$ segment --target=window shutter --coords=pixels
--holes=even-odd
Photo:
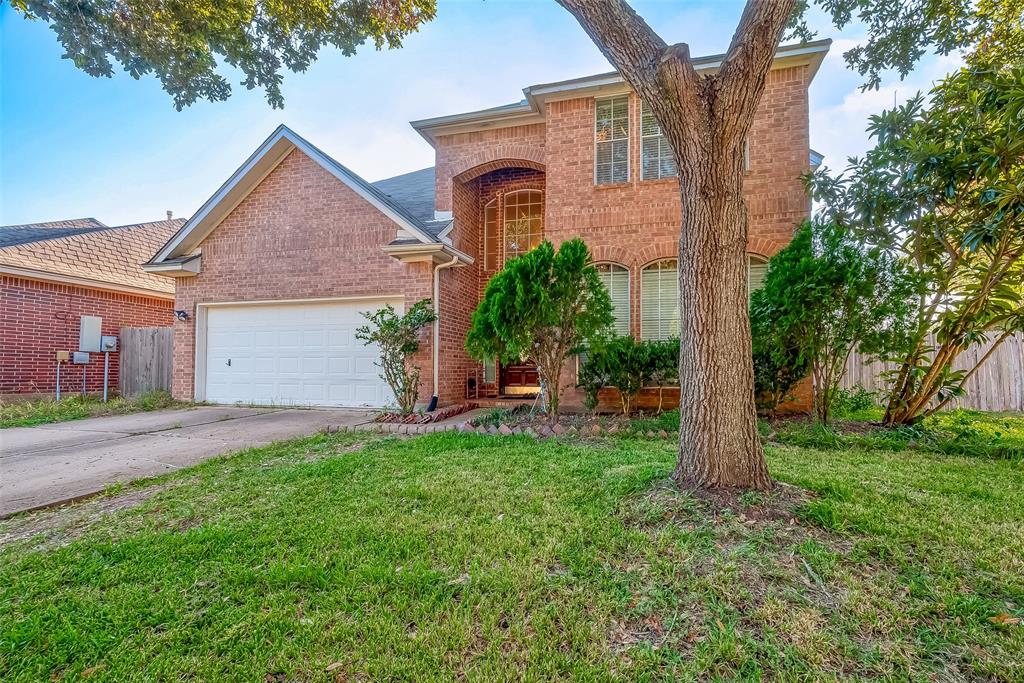
[[[624,267],[614,264],[598,264],[597,268],[602,282],[608,291],[612,302],[614,319],[613,329],[617,335],[625,336],[630,334],[630,304],[629,271]]]
[[[665,260],[653,264],[642,271],[641,278],[641,340],[660,340],[678,336],[680,323],[678,303],[678,280],[675,260]]]
[[[753,256],[748,256],[748,296],[758,289],[762,288],[768,269],[768,263]]]

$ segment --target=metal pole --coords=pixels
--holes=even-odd
[[[103,402],[107,402],[108,398],[108,387],[109,365],[109,352],[104,352],[104,370],[103,393]]]
[[[61,397],[61,363],[58,359],[57,363],[56,374],[56,389],[55,400],[59,401]]]
[[[83,363],[83,377],[82,392],[82,396],[85,397],[86,395],[86,385],[87,369],[87,365]]]

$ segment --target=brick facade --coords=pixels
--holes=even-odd
[[[74,351],[78,349],[80,316],[102,316],[102,335],[119,335],[122,327],[164,327],[172,325],[174,301],[117,292],[0,275],[0,391],[0,395],[23,394],[52,394],[56,386],[55,355],[57,351]],[[84,367],[88,393],[102,393],[103,353],[93,353],[87,366],[65,364],[62,369],[61,390],[69,395],[81,392]],[[118,385],[119,353],[110,353],[109,387],[116,394]]]
[[[244,199],[202,243],[202,272],[194,277],[177,280],[176,308],[190,312],[190,320],[175,322],[173,394],[184,401],[194,397],[196,309],[199,303],[258,301],[343,297],[403,295],[407,307],[421,299],[431,297],[432,286],[429,265],[422,263],[403,265],[383,252],[381,247],[395,238],[397,225],[301,151],[294,150]],[[428,338],[420,353],[421,396],[432,394],[430,346]]]
[[[470,240],[470,235],[482,235],[483,206],[498,194],[523,187],[539,187],[545,190],[544,236],[555,244],[579,236],[589,244],[596,262],[614,262],[630,270],[631,331],[640,335],[640,271],[655,260],[677,257],[680,206],[676,179],[642,180],[640,176],[640,100],[630,95],[630,181],[601,187],[593,183],[595,98],[585,97],[547,102],[544,125],[520,126],[437,137],[437,207],[452,207],[457,227],[452,236],[476,257],[480,292],[493,272],[484,272],[482,243]],[[743,184],[749,213],[748,252],[768,258],[790,241],[795,226],[809,214],[809,200],[798,177],[809,168],[808,105],[809,66],[772,70],[748,140],[749,164]],[[582,394],[574,389],[575,367],[568,367],[562,383],[569,388],[563,401],[568,409],[582,405]],[[495,149],[510,152],[505,160],[495,156]],[[531,155],[530,162],[545,162],[524,164],[518,161]],[[442,296],[442,312],[450,304]],[[679,400],[673,393],[666,400]],[[461,362],[456,371],[465,371]]]

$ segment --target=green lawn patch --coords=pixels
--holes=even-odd
[[[27,401],[0,402],[0,428],[18,427],[66,421],[98,416],[149,411],[173,407],[181,405],[174,400],[169,393],[160,391],[146,394],[133,399],[113,398],[104,403],[98,396],[71,396],[58,401],[51,399],[42,399]]]
[[[879,678],[926,681],[937,677],[1020,681],[1024,674],[1024,627],[1012,622],[1024,614],[1024,567],[1019,549],[1024,527],[1024,472],[1015,461],[872,451],[821,451],[789,447],[769,449],[770,466],[782,483],[773,493],[709,500],[679,492],[668,480],[675,455],[671,442],[617,439],[582,442],[446,433],[405,440],[351,433],[319,436],[243,452],[72,508],[0,521],[0,538],[18,536],[0,549],[0,679],[7,681],[72,680],[332,681],[365,680],[627,680]],[[118,496],[134,496],[129,508],[115,509]],[[89,505],[103,506],[103,514],[83,515]]]

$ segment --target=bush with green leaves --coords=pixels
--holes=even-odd
[[[429,299],[424,299],[414,304],[405,314],[399,315],[389,303],[378,310],[361,313],[370,323],[356,329],[355,336],[366,345],[377,344],[380,350],[380,360],[375,363],[381,370],[381,378],[388,384],[403,414],[410,414],[414,409],[419,390],[420,370],[411,360],[420,348],[421,331],[436,319]]]
[[[782,324],[775,311],[775,304],[768,289],[760,288],[751,295],[750,314],[755,390],[755,402],[759,408],[774,417],[776,411],[783,402],[791,399],[790,393],[797,383],[808,376],[810,369],[809,355],[804,354],[792,329]]]
[[[546,409],[554,418],[558,417],[561,390],[560,379],[565,360],[578,351],[591,339],[606,332],[613,321],[611,300],[592,262],[589,250],[581,238],[563,242],[558,250],[547,240],[536,248],[510,261],[487,284],[482,300],[474,312],[466,340],[466,348],[470,355],[481,362],[496,358],[506,363],[520,363],[530,359],[537,364]]]
[[[585,392],[585,406],[592,412],[598,408],[598,391],[605,386],[619,389],[622,413],[626,416],[632,412],[634,399],[645,386],[657,386],[659,393],[658,413],[662,413],[664,388],[678,383],[678,339],[636,341],[632,336],[612,336],[594,339],[581,358],[577,385]]]
[[[809,365],[813,379],[814,412],[821,423],[827,423],[851,352],[856,348],[866,355],[886,354],[904,339],[917,281],[903,268],[901,262],[880,248],[864,248],[843,228],[833,223],[804,222],[797,230],[791,243],[771,259],[763,287],[757,294],[754,312],[758,318],[757,325],[766,327],[767,331],[754,348],[755,353],[767,354],[770,368],[780,369],[775,379],[779,387],[791,381],[803,364]]]

